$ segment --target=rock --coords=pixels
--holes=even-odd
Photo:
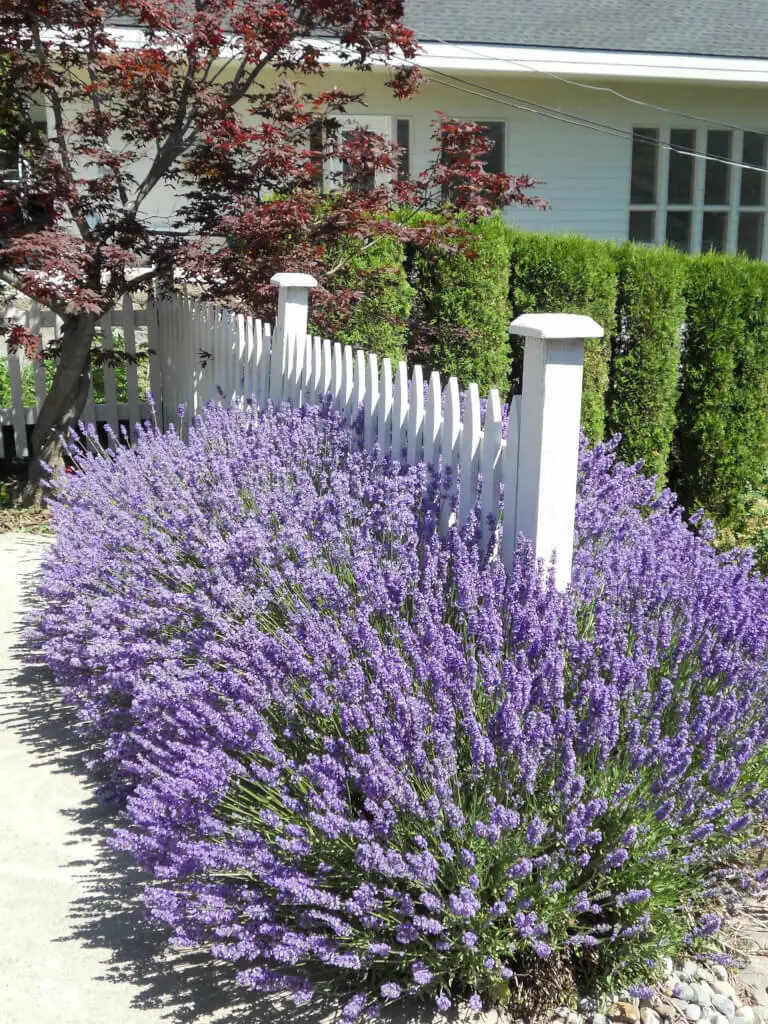
[[[679,983],[674,975],[672,975],[665,979],[661,987],[661,990],[663,994],[670,997],[674,996],[676,987]]]
[[[590,1015],[588,1019],[589,1024],[609,1024],[609,1019],[606,1015],[602,1013],[597,1012]]]
[[[554,1012],[556,1017],[566,1020],[571,1012],[572,1012],[570,1007],[561,1006],[557,1008]]]
[[[653,1008],[646,1006],[640,1009],[640,1018],[641,1024],[660,1024],[660,1016]]]
[[[715,976],[711,970],[698,963],[695,974],[697,979],[703,982],[711,982],[715,980]]]
[[[691,1001],[702,1007],[710,1007],[712,1004],[712,993],[708,985],[699,982],[690,986],[693,992]]]
[[[724,981],[728,981],[728,976],[726,968],[720,964],[715,963],[710,966],[711,972],[717,980]]]
[[[684,1010],[685,1017],[692,1022],[698,1021],[702,1015],[702,1010],[700,1006],[695,1003],[690,1003]]]
[[[687,1003],[690,1002],[695,1001],[694,990],[693,986],[685,982],[678,982],[674,987],[673,996],[678,999],[683,1000]]]
[[[621,1024],[632,1024],[639,1020],[639,1010],[630,1002],[623,1001],[614,1003],[609,1007],[608,1014],[611,1020],[623,1022]]]
[[[716,1011],[726,1017],[730,1017],[734,1015],[735,1011],[735,1007],[734,1003],[729,997],[719,993],[712,995],[712,1005]]]
[[[668,1019],[676,1017],[677,1012],[675,1007],[669,1000],[657,995],[651,1001],[651,1008],[659,1017]]]
[[[670,1001],[675,1008],[677,1013],[683,1013],[689,1004],[687,1000],[674,997],[672,997]]]
[[[598,1000],[592,997],[583,997],[578,1000],[578,1008],[581,1013],[589,1015],[597,1012],[598,1008]]]
[[[584,1020],[583,1016],[579,1013],[573,1010],[569,1012],[567,1019],[567,1024],[584,1024]]]
[[[666,956],[661,959],[662,966],[665,979],[674,973],[674,963],[671,957]]]
[[[715,993],[725,996],[731,999],[735,998],[735,990],[732,984],[728,980],[724,981],[717,978],[709,985]]]
[[[753,1024],[755,1017],[754,1011],[751,1006],[743,1006],[738,1009],[734,1018],[735,1024]]]
[[[709,1017],[710,1024],[729,1024],[729,1019],[725,1016],[717,1012]]]
[[[755,1018],[761,1021],[768,1021],[768,1005],[758,1004],[752,1007]]]

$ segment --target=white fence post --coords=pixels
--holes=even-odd
[[[520,413],[519,448],[514,529],[533,543],[536,557],[548,565],[553,553],[556,557],[555,582],[557,589],[564,590],[570,584],[572,562],[584,348],[584,339],[603,337],[604,330],[590,317],[574,314],[525,314],[512,322],[510,333],[526,338]],[[505,480],[505,501],[511,490]],[[509,557],[509,545],[504,545],[504,553]],[[505,559],[507,570],[512,567]]]
[[[272,338],[273,348],[273,357],[271,363],[269,396],[275,405],[279,405],[282,398],[294,397],[283,392],[285,376],[291,370],[286,364],[286,357],[288,353],[288,339],[305,338],[307,334],[309,299],[309,289],[316,287],[318,282],[310,275],[298,273],[277,273],[270,280],[271,285],[278,288],[278,311]]]

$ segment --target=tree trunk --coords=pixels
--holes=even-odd
[[[44,401],[32,433],[31,446],[31,457],[24,497],[24,505],[40,505],[46,492],[43,483],[47,476],[40,463],[41,459],[54,468],[63,464],[62,434],[80,419],[88,397],[90,353],[97,316],[89,312],[66,316],[63,321],[60,353],[51,388]]]

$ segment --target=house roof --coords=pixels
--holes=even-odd
[[[423,42],[467,43],[537,47],[768,59],[768,0],[598,0],[421,0],[406,0],[405,22],[415,30],[418,39]]]

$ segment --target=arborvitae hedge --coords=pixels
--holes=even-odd
[[[704,508],[721,527],[736,524],[742,518],[744,498],[750,487],[762,482],[768,460],[768,425],[765,417],[768,400],[768,267],[739,256],[709,254],[689,260],[686,293],[686,333],[683,346],[683,364],[671,482],[687,509]]]
[[[643,458],[645,471],[659,476],[660,483],[665,482],[671,445],[675,426],[682,327],[685,320],[685,257],[673,249],[652,249],[628,244],[616,250],[619,278],[617,331],[614,337],[607,408],[607,434],[622,433],[619,455],[630,464]]]
[[[326,317],[323,323],[324,332],[342,343],[374,352],[381,358],[389,356],[394,364],[406,358],[406,347],[414,290],[408,282],[404,265],[405,251],[402,243],[393,238],[382,237],[367,249],[356,239],[333,247],[329,252],[326,263],[331,268],[342,260],[344,265],[342,270],[328,280],[329,288],[359,289],[363,294],[348,316],[336,322],[333,317]]]
[[[603,440],[605,419],[605,399],[609,378],[611,339],[614,332],[617,291],[617,274],[611,248],[607,244],[574,235],[558,235],[531,234],[507,228],[507,241],[510,257],[510,298],[513,316],[529,312],[555,312],[578,313],[590,316],[605,329],[605,338],[588,340],[585,347],[584,384],[582,403],[582,424],[591,441]],[[519,377],[522,360],[522,344],[513,353],[513,377]]]
[[[444,380],[455,374],[462,388],[475,380],[482,395],[495,386],[505,393],[509,372],[509,321],[508,286],[509,260],[506,242],[506,228],[499,217],[489,217],[467,227],[468,236],[465,240],[449,239],[454,251],[445,251],[435,244],[411,248],[411,279],[417,291],[414,309],[423,348],[415,357],[429,371],[437,368]]]

